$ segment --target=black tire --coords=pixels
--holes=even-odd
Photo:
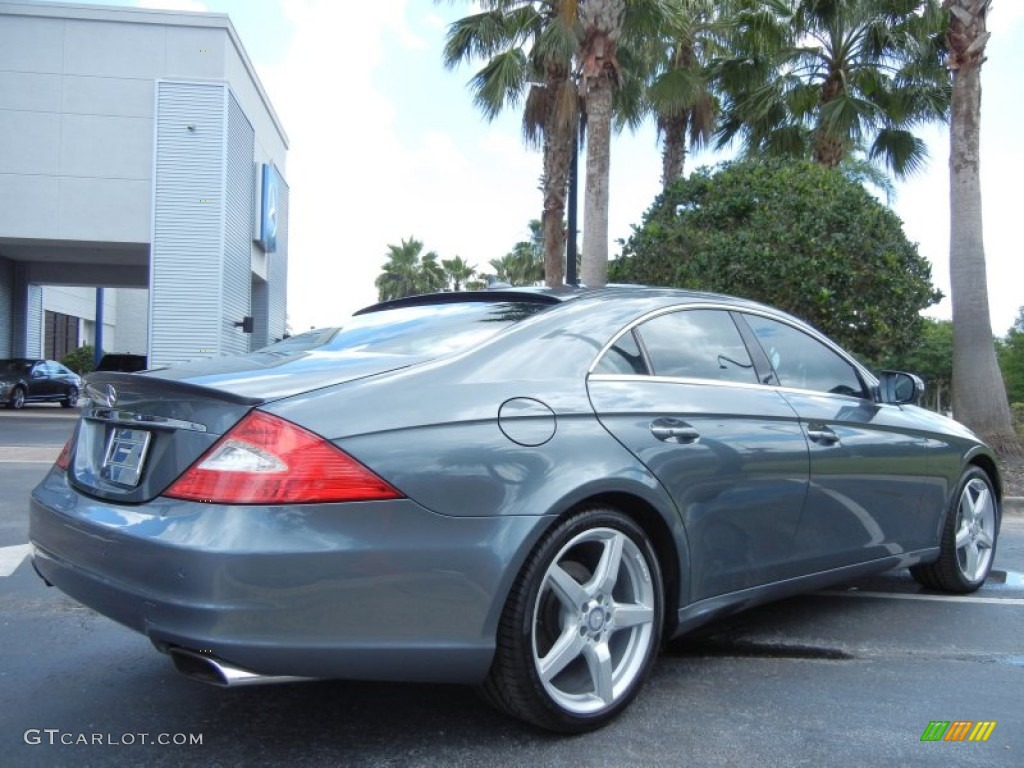
[[[1000,521],[1000,511],[991,480],[987,473],[976,465],[965,471],[956,487],[945,516],[940,545],[940,556],[936,561],[911,567],[911,574],[921,585],[934,590],[962,594],[974,592],[984,583],[990,571],[994,559]]]
[[[574,733],[589,731],[606,725],[632,701],[648,675],[659,650],[663,623],[663,587],[658,559],[646,533],[626,515],[609,508],[589,508],[573,514],[546,533],[524,565],[509,596],[499,624],[495,659],[480,693],[497,708],[553,732]],[[551,670],[542,677],[541,666],[549,665]]]
[[[79,391],[77,387],[72,386],[67,392],[65,400],[60,401],[61,406],[64,408],[71,408],[76,405],[79,398]]]
[[[10,394],[7,406],[8,408],[17,410],[23,408],[25,401],[25,391],[23,387],[17,386]]]

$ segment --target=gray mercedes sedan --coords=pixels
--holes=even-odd
[[[211,359],[136,374],[98,373],[89,378],[82,417],[54,467],[32,494],[30,532],[36,570],[48,584],[146,636],[193,678],[224,685],[330,678],[458,682],[476,685],[494,706],[549,730],[576,733],[601,726],[623,710],[638,692],[664,642],[718,617],[770,600],[903,566],[927,589],[967,593],[983,584],[992,565],[1000,519],[1000,482],[994,453],[959,423],[917,407],[922,382],[910,374],[886,372],[877,377],[813,328],[770,307],[724,296],[658,289],[613,288],[596,291],[510,290],[411,297],[368,307],[337,328],[309,332],[245,356]]]

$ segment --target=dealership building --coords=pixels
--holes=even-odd
[[[288,259],[288,189],[285,170],[288,138],[227,15],[73,4],[0,1],[0,357],[60,357],[80,345],[100,343],[105,351],[147,354],[151,365],[249,351],[285,336]]]

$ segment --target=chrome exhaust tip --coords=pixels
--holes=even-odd
[[[173,646],[169,651],[176,669],[185,676],[198,681],[222,687],[233,687],[309,681],[315,678],[291,676],[266,675],[235,666],[211,655]]]

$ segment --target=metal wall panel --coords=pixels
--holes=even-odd
[[[155,123],[153,238],[151,248],[149,344],[150,366],[183,360],[215,356],[222,352],[225,194],[227,114],[226,85],[220,84],[188,83],[157,81]]]
[[[13,356],[14,306],[14,263],[0,256],[0,358],[8,358]]]
[[[42,352],[43,330],[43,313],[42,286],[28,282],[27,276],[28,266],[24,263],[18,262],[13,265],[11,285],[11,326],[10,357],[40,357]]]
[[[254,210],[253,157],[254,153],[255,133],[233,94],[227,90],[228,107],[226,169],[224,203],[225,214],[222,335],[221,351],[227,355],[248,352],[250,341],[249,336],[233,324],[252,314],[250,301],[251,281],[251,258]]]
[[[33,283],[26,283],[26,313],[27,323],[24,354],[27,357],[41,357],[43,349],[44,314],[43,307],[43,290],[41,285]]]

